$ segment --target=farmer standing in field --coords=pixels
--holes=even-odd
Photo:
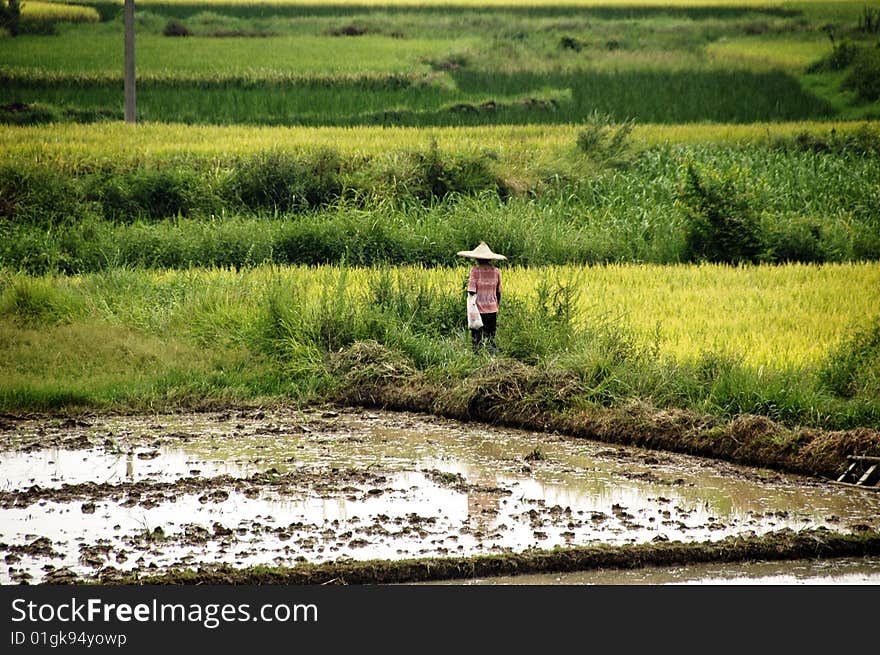
[[[478,352],[484,340],[491,355],[496,355],[495,337],[498,311],[501,300],[501,273],[492,261],[507,260],[505,256],[493,253],[487,244],[482,241],[477,247],[468,251],[459,251],[457,255],[476,259],[477,265],[471,268],[468,279],[467,292],[474,300],[482,323],[482,327],[470,327],[474,352]]]

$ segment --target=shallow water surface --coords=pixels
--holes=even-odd
[[[223,563],[239,566],[493,553],[571,545],[717,540],[733,535],[823,527],[840,531],[880,527],[880,494],[809,479],[702,459],[519,430],[502,429],[402,413],[326,410],[304,412],[280,410],[135,417],[104,417],[78,422],[19,421],[0,432],[0,552],[9,564],[0,581],[53,581],[67,571],[86,578],[108,567],[152,573],[170,567]]]
[[[622,570],[604,570],[480,578],[446,581],[441,584],[468,585],[644,585],[649,584],[672,585],[849,585],[880,584],[880,557],[859,557],[821,560],[797,560],[781,562],[756,562],[713,564],[696,564],[672,567],[650,567]]]

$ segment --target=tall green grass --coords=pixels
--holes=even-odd
[[[0,169],[0,187],[6,200],[1,221],[0,265],[32,272],[88,272],[119,266],[155,268],[202,266],[248,267],[263,263],[316,264],[345,261],[359,265],[418,263],[441,266],[452,263],[461,245],[485,239],[526,265],[615,262],[741,261],[732,249],[751,242],[745,261],[837,262],[880,258],[880,233],[875,202],[880,190],[880,160],[869,131],[830,139],[806,136],[755,146],[664,146],[626,155],[624,163],[608,167],[597,163],[587,176],[558,172],[538,191],[516,193],[490,156],[444,152],[435,147],[383,161],[343,159],[336,150],[320,149],[298,155],[274,151],[222,160],[195,158],[136,168],[81,163],[80,174],[63,174],[49,166],[23,167],[11,163]],[[739,218],[748,217],[746,229],[725,242],[723,222]],[[711,252],[700,248],[697,238],[716,248]],[[589,157],[572,147],[571,157]]]
[[[243,274],[211,269],[155,274],[118,269],[82,278],[32,278],[4,273],[0,293],[0,341],[7,356],[0,364],[0,408],[6,411],[71,407],[158,407],[277,399],[308,401],[345,388],[368,388],[375,383],[419,384],[435,393],[466,393],[475,384],[512,385],[524,391],[537,408],[563,410],[593,406],[616,406],[637,400],[659,407],[687,408],[722,416],[756,412],[787,423],[832,428],[880,425],[880,406],[877,401],[877,323],[851,316],[859,330],[844,332],[819,360],[753,366],[737,353],[691,347],[689,357],[674,356],[658,339],[641,335],[617,317],[592,310],[583,316],[580,294],[590,270],[567,272],[548,269],[527,273],[538,282],[522,286],[522,272],[509,271],[498,335],[499,361],[472,353],[464,325],[462,288],[449,279],[464,279],[465,269],[438,273],[421,269],[356,270],[347,268],[291,269],[264,267]],[[821,271],[805,269],[763,271],[758,276],[791,286],[793,276],[803,277],[800,287],[827,275],[870,275],[850,268]],[[729,270],[706,268],[696,277],[681,269],[655,270],[658,277],[687,277],[709,283]],[[617,268],[617,277],[643,273]],[[681,289],[678,298],[685,303],[692,289]],[[722,290],[735,305],[737,291]]]

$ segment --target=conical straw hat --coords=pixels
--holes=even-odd
[[[506,256],[494,253],[491,250],[486,243],[481,241],[479,245],[472,250],[466,251],[458,251],[457,256],[476,258],[474,259],[495,260],[507,260]]]

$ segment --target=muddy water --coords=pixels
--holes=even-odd
[[[760,585],[849,585],[880,584],[880,557],[863,557],[822,560],[798,560],[783,562],[752,562],[732,564],[696,564],[674,567],[649,567],[627,570],[604,570],[546,574],[529,574],[512,577],[506,576],[447,581],[443,584],[468,585],[640,585],[648,584],[705,585],[733,585],[737,584]]]
[[[54,582],[72,573],[87,578],[106,568],[153,573],[171,567],[226,563],[237,566],[492,553],[570,545],[716,540],[735,534],[760,534],[774,530],[824,527],[847,532],[857,526],[880,527],[880,494],[803,478],[683,456],[407,414],[317,409],[309,411],[258,411],[135,417],[103,417],[78,421],[6,421],[0,424],[0,554],[6,561],[0,582]]]

